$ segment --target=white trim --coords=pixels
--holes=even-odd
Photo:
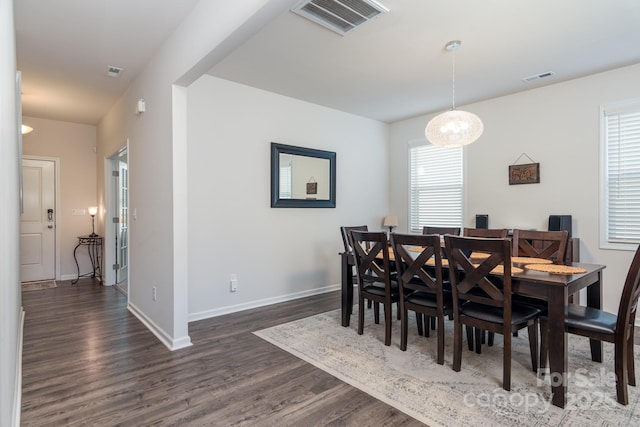
[[[219,316],[256,308],[307,297],[326,293],[338,290],[342,287],[339,283],[321,288],[318,288],[300,292],[259,300],[252,301],[236,305],[223,307],[189,314],[189,322],[197,321]]]
[[[54,232],[55,236],[55,267],[54,276],[56,280],[61,280],[61,261],[60,257],[61,251],[60,243],[61,245],[60,231],[62,222],[60,214],[61,193],[60,184],[60,158],[56,157],[52,157],[29,155],[23,155],[22,160],[49,161],[54,162],[54,176],[55,184],[54,182],[55,200],[55,228]],[[22,175],[22,168],[20,172]]]
[[[189,336],[181,337],[177,339],[173,338],[161,328],[157,325],[133,304],[129,301],[127,309],[141,321],[168,349],[172,351],[191,346],[192,344]]]
[[[21,419],[21,408],[22,386],[22,361],[23,353],[24,331],[25,310],[21,307],[20,310],[20,319],[19,323],[17,347],[16,364],[15,372],[16,372],[14,392],[15,399],[14,402],[12,418],[14,427],[19,427]]]

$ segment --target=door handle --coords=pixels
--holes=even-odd
[[[53,229],[53,225],[48,225],[49,230],[50,229]]]
[[[47,212],[48,221],[53,221],[53,209],[48,209]]]

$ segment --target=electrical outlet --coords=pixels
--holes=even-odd
[[[237,290],[237,283],[238,285],[237,275],[235,274],[230,274],[230,291],[232,292],[236,292]]]
[[[154,286],[152,289],[152,295],[153,301],[157,301],[157,288]]]

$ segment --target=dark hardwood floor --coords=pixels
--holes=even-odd
[[[339,293],[335,292],[191,323],[189,331],[193,346],[170,353],[126,308],[126,298],[113,287],[102,287],[87,279],[74,288],[68,281],[58,282],[58,288],[23,292],[23,305],[26,313],[24,335],[22,417],[22,426],[71,426],[82,425],[105,426],[191,425],[196,426],[324,426],[418,426],[423,424],[265,341],[253,335],[253,331],[340,307]]]

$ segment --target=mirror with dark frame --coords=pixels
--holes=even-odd
[[[327,151],[275,143],[271,142],[271,208],[336,208],[336,153]]]

